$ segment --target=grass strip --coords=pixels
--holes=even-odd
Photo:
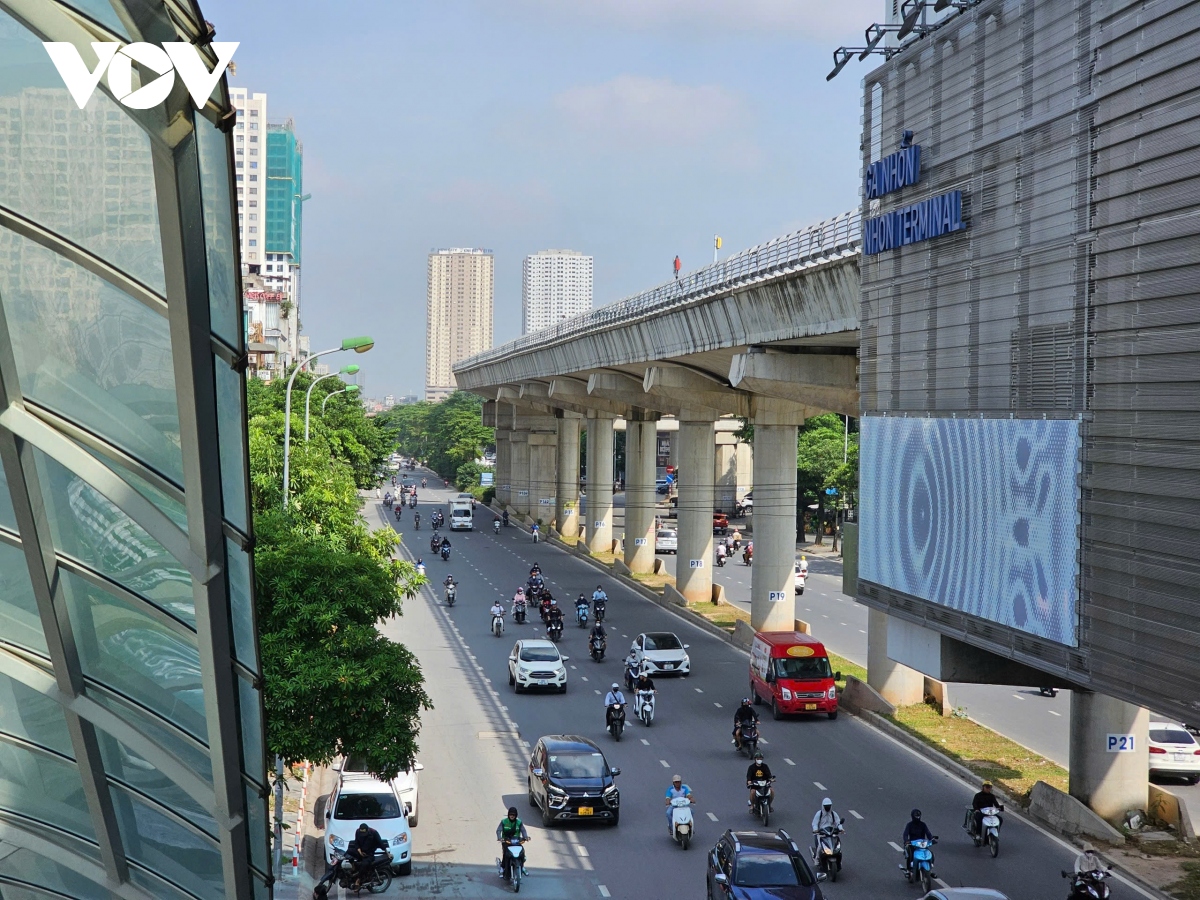
[[[1182,864],[1183,878],[1165,888],[1171,895],[1182,900],[1200,900],[1200,862],[1186,862]]]

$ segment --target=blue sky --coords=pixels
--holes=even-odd
[[[678,253],[686,271],[712,261],[712,235],[722,234],[724,255],[848,210],[858,203],[861,78],[868,66],[854,62],[833,82],[825,82],[835,46],[860,43],[863,29],[884,14],[881,0],[521,0],[203,0],[202,9],[222,40],[240,40],[232,84],[268,93],[270,120],[293,117],[305,154],[305,190],[303,326],[315,349],[335,345],[343,335],[370,333],[378,344],[361,362],[368,396],[421,392],[424,376],[426,257],[432,247],[481,246],[496,251],[495,337],[498,344],[520,334],[521,260],[529,253],[552,247],[576,249],[594,256],[595,306],[606,304],[665,280]]]

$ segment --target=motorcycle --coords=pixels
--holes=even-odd
[[[685,851],[689,847],[693,831],[692,800],[687,797],[673,797],[670,802],[672,821],[672,837]]]
[[[922,839],[910,841],[909,845],[912,854],[911,863],[907,866],[901,865],[907,882],[919,881],[923,889],[927,894],[932,888],[933,877],[937,877],[933,871],[934,857],[931,847],[938,841],[935,837],[931,839]]]
[[[743,557],[743,561],[746,566],[752,566],[753,552],[751,548],[747,546],[742,555]]]
[[[577,603],[575,608],[577,624],[580,628],[586,627],[588,620],[588,605],[586,603]]]
[[[370,862],[361,862],[356,873],[354,863],[343,854],[338,852],[333,852],[326,872],[313,888],[313,900],[325,900],[331,887],[336,886],[344,889],[359,890],[365,889],[372,893],[383,893],[390,887],[392,880],[392,856],[387,850],[378,850]]]
[[[500,532],[501,524],[499,520],[493,520],[493,528],[494,534],[498,535]]]
[[[771,809],[771,786],[775,778],[754,780],[751,784],[754,794],[752,805],[752,812],[756,817],[761,818],[764,828],[768,826]]]
[[[1110,888],[1103,882],[1111,876],[1111,869],[1097,869],[1087,872],[1079,872],[1061,871],[1062,877],[1071,879],[1070,892],[1066,900],[1108,900],[1111,895]]]
[[[518,838],[510,838],[503,846],[506,859],[496,859],[498,874],[507,879],[512,886],[515,893],[519,893],[523,876],[523,867],[521,862],[522,848],[522,841]]]
[[[520,624],[524,624],[526,620],[526,604],[524,600],[518,600],[513,602],[512,615],[515,623]]]
[[[603,623],[606,612],[606,601],[597,599],[593,601],[595,621],[599,624]]]
[[[456,583],[452,583],[445,586],[445,599],[448,606],[453,607],[456,600]]]
[[[451,551],[451,547],[448,545],[442,545],[440,551],[440,556],[443,561],[447,561],[450,559]]]
[[[637,691],[637,715],[639,720],[647,727],[651,726],[654,719],[656,708],[656,696],[654,690],[646,689]]]
[[[727,554],[716,554],[716,563],[717,567],[722,568],[724,567],[727,558]]]
[[[641,670],[640,663],[626,663],[625,668],[625,681],[627,690],[633,691],[634,685]]]
[[[589,643],[590,653],[593,660],[599,662],[603,660],[606,648],[606,642],[604,638],[599,636],[595,636],[590,639]]]
[[[827,826],[817,831],[817,843],[815,849],[810,849],[814,864],[818,871],[825,873],[831,882],[835,882],[842,863],[841,830],[836,830],[831,826]]]
[[[398,506],[394,510],[395,520],[400,521],[402,517],[403,508]]]
[[[435,553],[439,551],[441,542],[441,536],[436,530],[436,525],[435,527],[435,531],[430,541],[430,552]]]
[[[607,728],[618,743],[621,739],[621,735],[624,729],[625,723],[625,714],[623,704],[615,703],[608,706],[611,713],[610,721]]]
[[[547,626],[547,637],[552,641],[557,642],[562,638],[563,626],[561,621],[556,620],[551,622]]]
[[[539,610],[541,618],[544,624],[548,624],[549,620],[549,611],[551,607],[551,598],[547,595],[543,594],[540,599]]]
[[[419,576],[424,577],[426,574],[426,568],[423,563],[419,562],[416,566],[417,572]]]
[[[1058,689],[1053,687],[1039,687],[1038,690],[1040,695],[1052,698],[1056,697]]]
[[[415,509],[417,505],[417,499],[415,493],[410,495],[409,507]]]
[[[997,858],[999,851],[999,830],[1001,826],[1000,813],[1004,807],[988,807],[981,810],[982,818],[982,825],[981,832],[977,832],[975,826],[975,809],[968,807],[966,821],[963,827],[977,848],[986,844],[993,858]]]
[[[738,752],[744,751],[749,759],[753,759],[756,749],[757,751],[759,741],[758,726],[756,722],[748,722],[740,728]]]
[[[420,518],[419,514],[414,514],[414,530],[420,530]],[[396,517],[399,518],[399,513]]]
[[[502,614],[497,614],[493,613],[492,617],[491,628],[492,633],[497,637],[502,636],[504,628],[504,618]]]

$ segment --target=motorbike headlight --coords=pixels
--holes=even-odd
[[[791,691],[787,688],[782,688],[781,691],[782,699],[786,701],[791,701],[792,697]]]
[[[344,849],[345,845],[343,839],[336,835],[330,835],[328,839],[330,846],[336,849]]]
[[[408,834],[404,833],[400,833],[393,838],[391,842],[393,846],[397,846],[405,844],[408,842],[409,838]]]
[[[836,699],[837,695],[837,691],[836,687],[830,687],[827,692],[828,699],[832,700]]]

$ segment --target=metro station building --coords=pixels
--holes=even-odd
[[[252,582],[244,398],[244,349],[231,140],[223,126],[232,121],[224,78],[201,110],[178,78],[165,102],[146,110],[123,106],[104,80],[80,109],[41,42],[69,42],[94,69],[92,42],[189,42],[214,66],[210,34],[195,2],[0,2],[0,609],[0,897],[70,900],[254,900],[269,897],[264,728]]]
[[[872,680],[901,698],[919,690],[920,673],[944,680],[1073,687],[1071,792],[1109,820],[1146,805],[1146,708],[1189,722],[1200,722],[1200,562],[1200,181],[1197,177],[1200,80],[1194,45],[1200,10],[1197,4],[994,0],[971,6],[911,40],[864,79],[864,173],[860,374],[862,429],[858,600],[872,607]],[[1132,735],[1129,753],[1110,746],[1112,736]]]

